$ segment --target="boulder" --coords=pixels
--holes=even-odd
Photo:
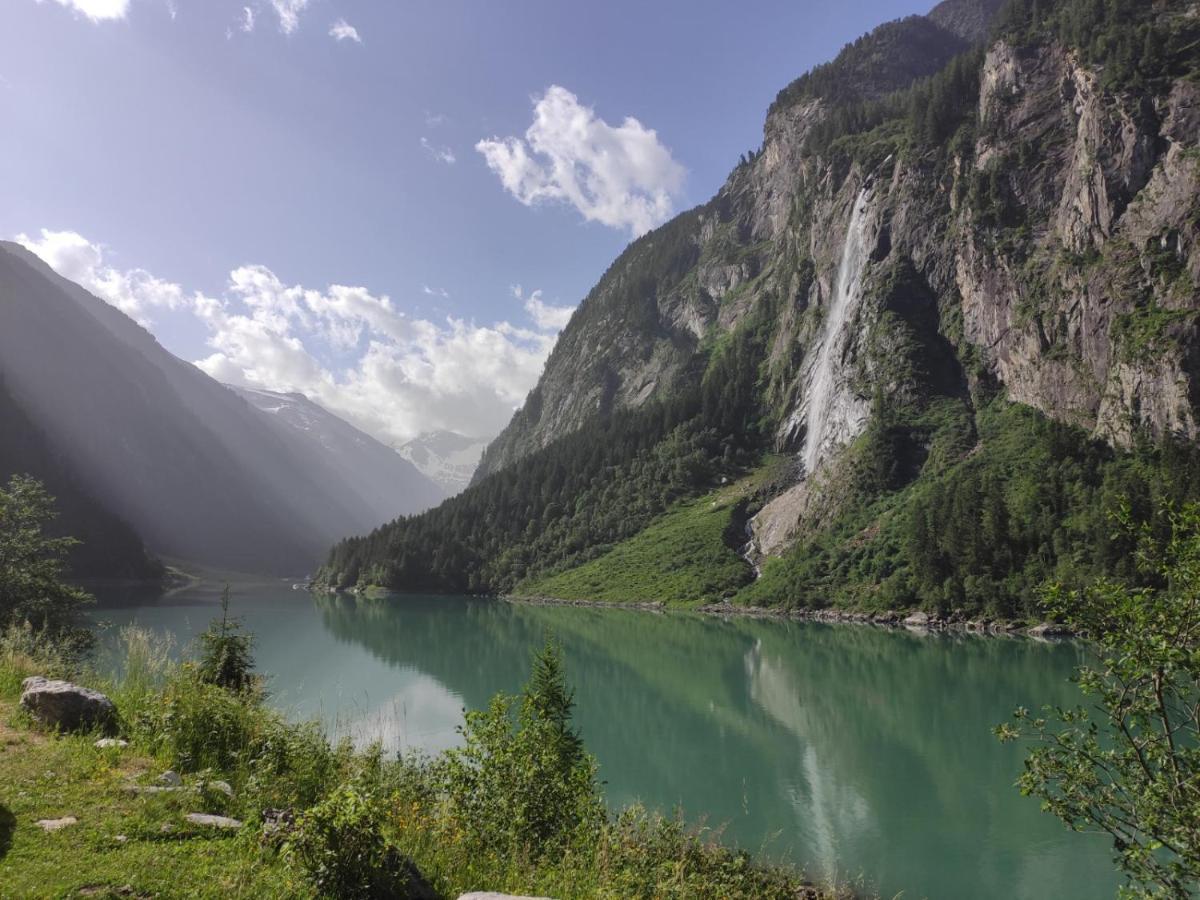
[[[910,628],[917,628],[926,629],[932,627],[933,621],[931,616],[927,612],[917,611],[906,617],[903,621],[903,625]]]
[[[200,783],[199,787],[201,791],[209,790],[220,793],[227,797],[232,798],[234,793],[232,786],[228,782],[221,780],[213,780]]]
[[[160,785],[168,787],[181,787],[183,783],[182,777],[176,772],[172,770],[167,770],[158,777],[157,781]]]
[[[1042,638],[1060,638],[1069,637],[1073,634],[1069,628],[1061,624],[1044,622],[1034,626],[1028,630],[1028,634],[1033,637]]]
[[[20,706],[45,725],[65,731],[73,731],[98,727],[109,728],[114,724],[116,711],[113,702],[102,693],[61,680],[49,680],[40,676],[34,676],[23,680]]]

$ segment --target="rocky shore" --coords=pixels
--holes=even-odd
[[[788,609],[742,606],[729,603],[714,603],[695,607],[684,607],[680,610],[728,618],[737,617],[870,625],[880,627],[935,632],[959,632],[986,635],[1020,635],[1043,639],[1074,637],[1073,632],[1064,625],[1048,622],[1031,624],[1019,621],[968,617],[959,613],[943,616],[922,611],[903,612],[899,611],[862,612],[833,609]],[[622,602],[575,600],[547,597],[527,597],[506,595],[499,598],[507,602],[541,605],[632,609],[661,612],[672,608],[661,602]]]

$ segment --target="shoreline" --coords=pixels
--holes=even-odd
[[[672,605],[661,601],[614,601],[571,599],[536,596],[480,594],[480,598],[525,605],[630,610],[659,613],[682,612],[725,618],[773,619],[783,621],[865,625],[892,630],[904,630],[929,633],[949,633],[996,637],[1019,636],[1042,640],[1070,639],[1080,636],[1064,625],[1045,621],[1032,624],[1023,621],[967,617],[959,613],[944,617],[918,610],[908,612],[888,611],[876,613],[835,609],[784,609],[769,607],[738,606],[730,603],[712,603],[695,606]],[[309,584],[306,589],[311,593],[323,593],[384,600],[388,595],[403,597],[405,592],[376,587],[334,590]]]
[[[936,633],[947,632],[995,636],[1023,636],[1038,639],[1064,639],[1078,636],[1064,625],[1044,621],[1031,625],[1016,621],[973,618],[957,615],[942,617],[920,611],[905,613],[894,611],[875,613],[849,611],[834,609],[780,609],[768,607],[737,606],[729,603],[714,603],[688,607],[672,606],[660,601],[633,602],[573,600],[549,597],[527,597],[512,595],[500,595],[496,598],[504,602],[534,605],[632,609],[654,612],[693,612],[716,617],[766,619],[835,624],[853,624]]]

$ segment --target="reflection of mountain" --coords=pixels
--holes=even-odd
[[[393,666],[418,670],[476,709],[498,690],[514,691],[526,677],[528,654],[551,628],[563,644],[577,700],[577,720],[616,805],[638,799],[666,811],[681,803],[692,818],[702,814],[735,842],[776,855],[788,853],[817,871],[871,875],[886,893],[916,888],[935,897],[986,896],[1040,897],[1110,895],[1114,886],[1104,847],[1072,837],[1010,787],[1020,769],[1021,748],[999,745],[989,731],[1018,704],[1071,703],[1073,690],[1065,681],[1078,657],[1073,647],[996,639],[940,639],[854,626],[843,627],[578,608],[528,606],[449,598],[404,597],[386,603],[337,597],[317,600],[326,626],[339,638],[359,643]],[[1011,894],[1014,881],[1028,887]]]

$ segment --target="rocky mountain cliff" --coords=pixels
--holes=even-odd
[[[873,393],[926,392],[930,387],[895,379],[886,371],[897,336],[889,321],[898,306],[919,317],[943,356],[940,391],[967,393],[979,380],[995,381],[1015,400],[1125,446],[1139,429],[1196,440],[1200,372],[1195,325],[1200,277],[1200,85],[1189,77],[1113,82],[1110,64],[1091,62],[1050,28],[1017,38],[1009,32],[971,52],[999,4],[963,1],[887,25],[846,48],[838,59],[784,89],[768,115],[761,151],[736,169],[715,199],[636,241],[610,268],[567,327],[527,403],[486,453],[476,480],[613,410],[634,407],[672,391],[721,341],[762,310],[773,319],[773,334],[762,388],[778,422],[774,449],[800,453],[809,475],[866,428]],[[945,101],[952,124],[923,142],[900,130],[907,106],[940,102],[922,79],[936,71],[970,97]],[[1196,3],[1153,3],[1159,29],[1195,27]],[[884,97],[909,93],[890,110]]]
[[[1088,514],[1101,523],[1116,492],[1171,493],[1184,464],[1157,457],[1155,484],[1130,482],[1120,453],[1142,444],[1196,448],[1200,378],[1197,315],[1200,310],[1200,5],[1193,0],[1010,0],[949,0],[929,13],[882,26],[782,90],[767,115],[762,146],[737,166],[715,198],[633,242],[601,278],[562,333],[538,386],[484,456],[472,488],[456,506],[404,527],[425,540],[436,534],[466,535],[456,522],[492,509],[527,518],[523,532],[506,525],[469,532],[487,545],[479,562],[479,585],[503,588],[592,559],[639,530],[677,499],[734,476],[765,450],[791,461],[735,511],[724,539],[759,565],[811,540],[828,542],[797,557],[791,591],[834,591],[851,572],[865,584],[899,583],[887,603],[961,602],[966,593],[1021,593],[1059,564],[1056,547],[1096,548],[1092,527],[1066,528],[1062,508],[1087,492]],[[401,537],[393,532],[374,543],[340,546],[330,564],[401,586],[403,573],[389,567]],[[1046,497],[1017,478],[1034,458],[1073,467]],[[952,510],[975,550],[942,531]],[[1092,562],[1101,572],[1117,557],[1106,544]],[[585,487],[573,488],[572,466],[590,466]],[[1007,541],[1004,560],[971,558]],[[585,452],[587,443],[604,442],[607,455]],[[1013,402],[1041,418],[1003,411]],[[882,538],[871,517],[891,522]],[[962,579],[987,579],[986,591]]]
[[[396,448],[396,452],[411,463],[428,478],[438,485],[449,495],[458,494],[470,484],[487,441],[448,431],[437,431],[424,433]]]

